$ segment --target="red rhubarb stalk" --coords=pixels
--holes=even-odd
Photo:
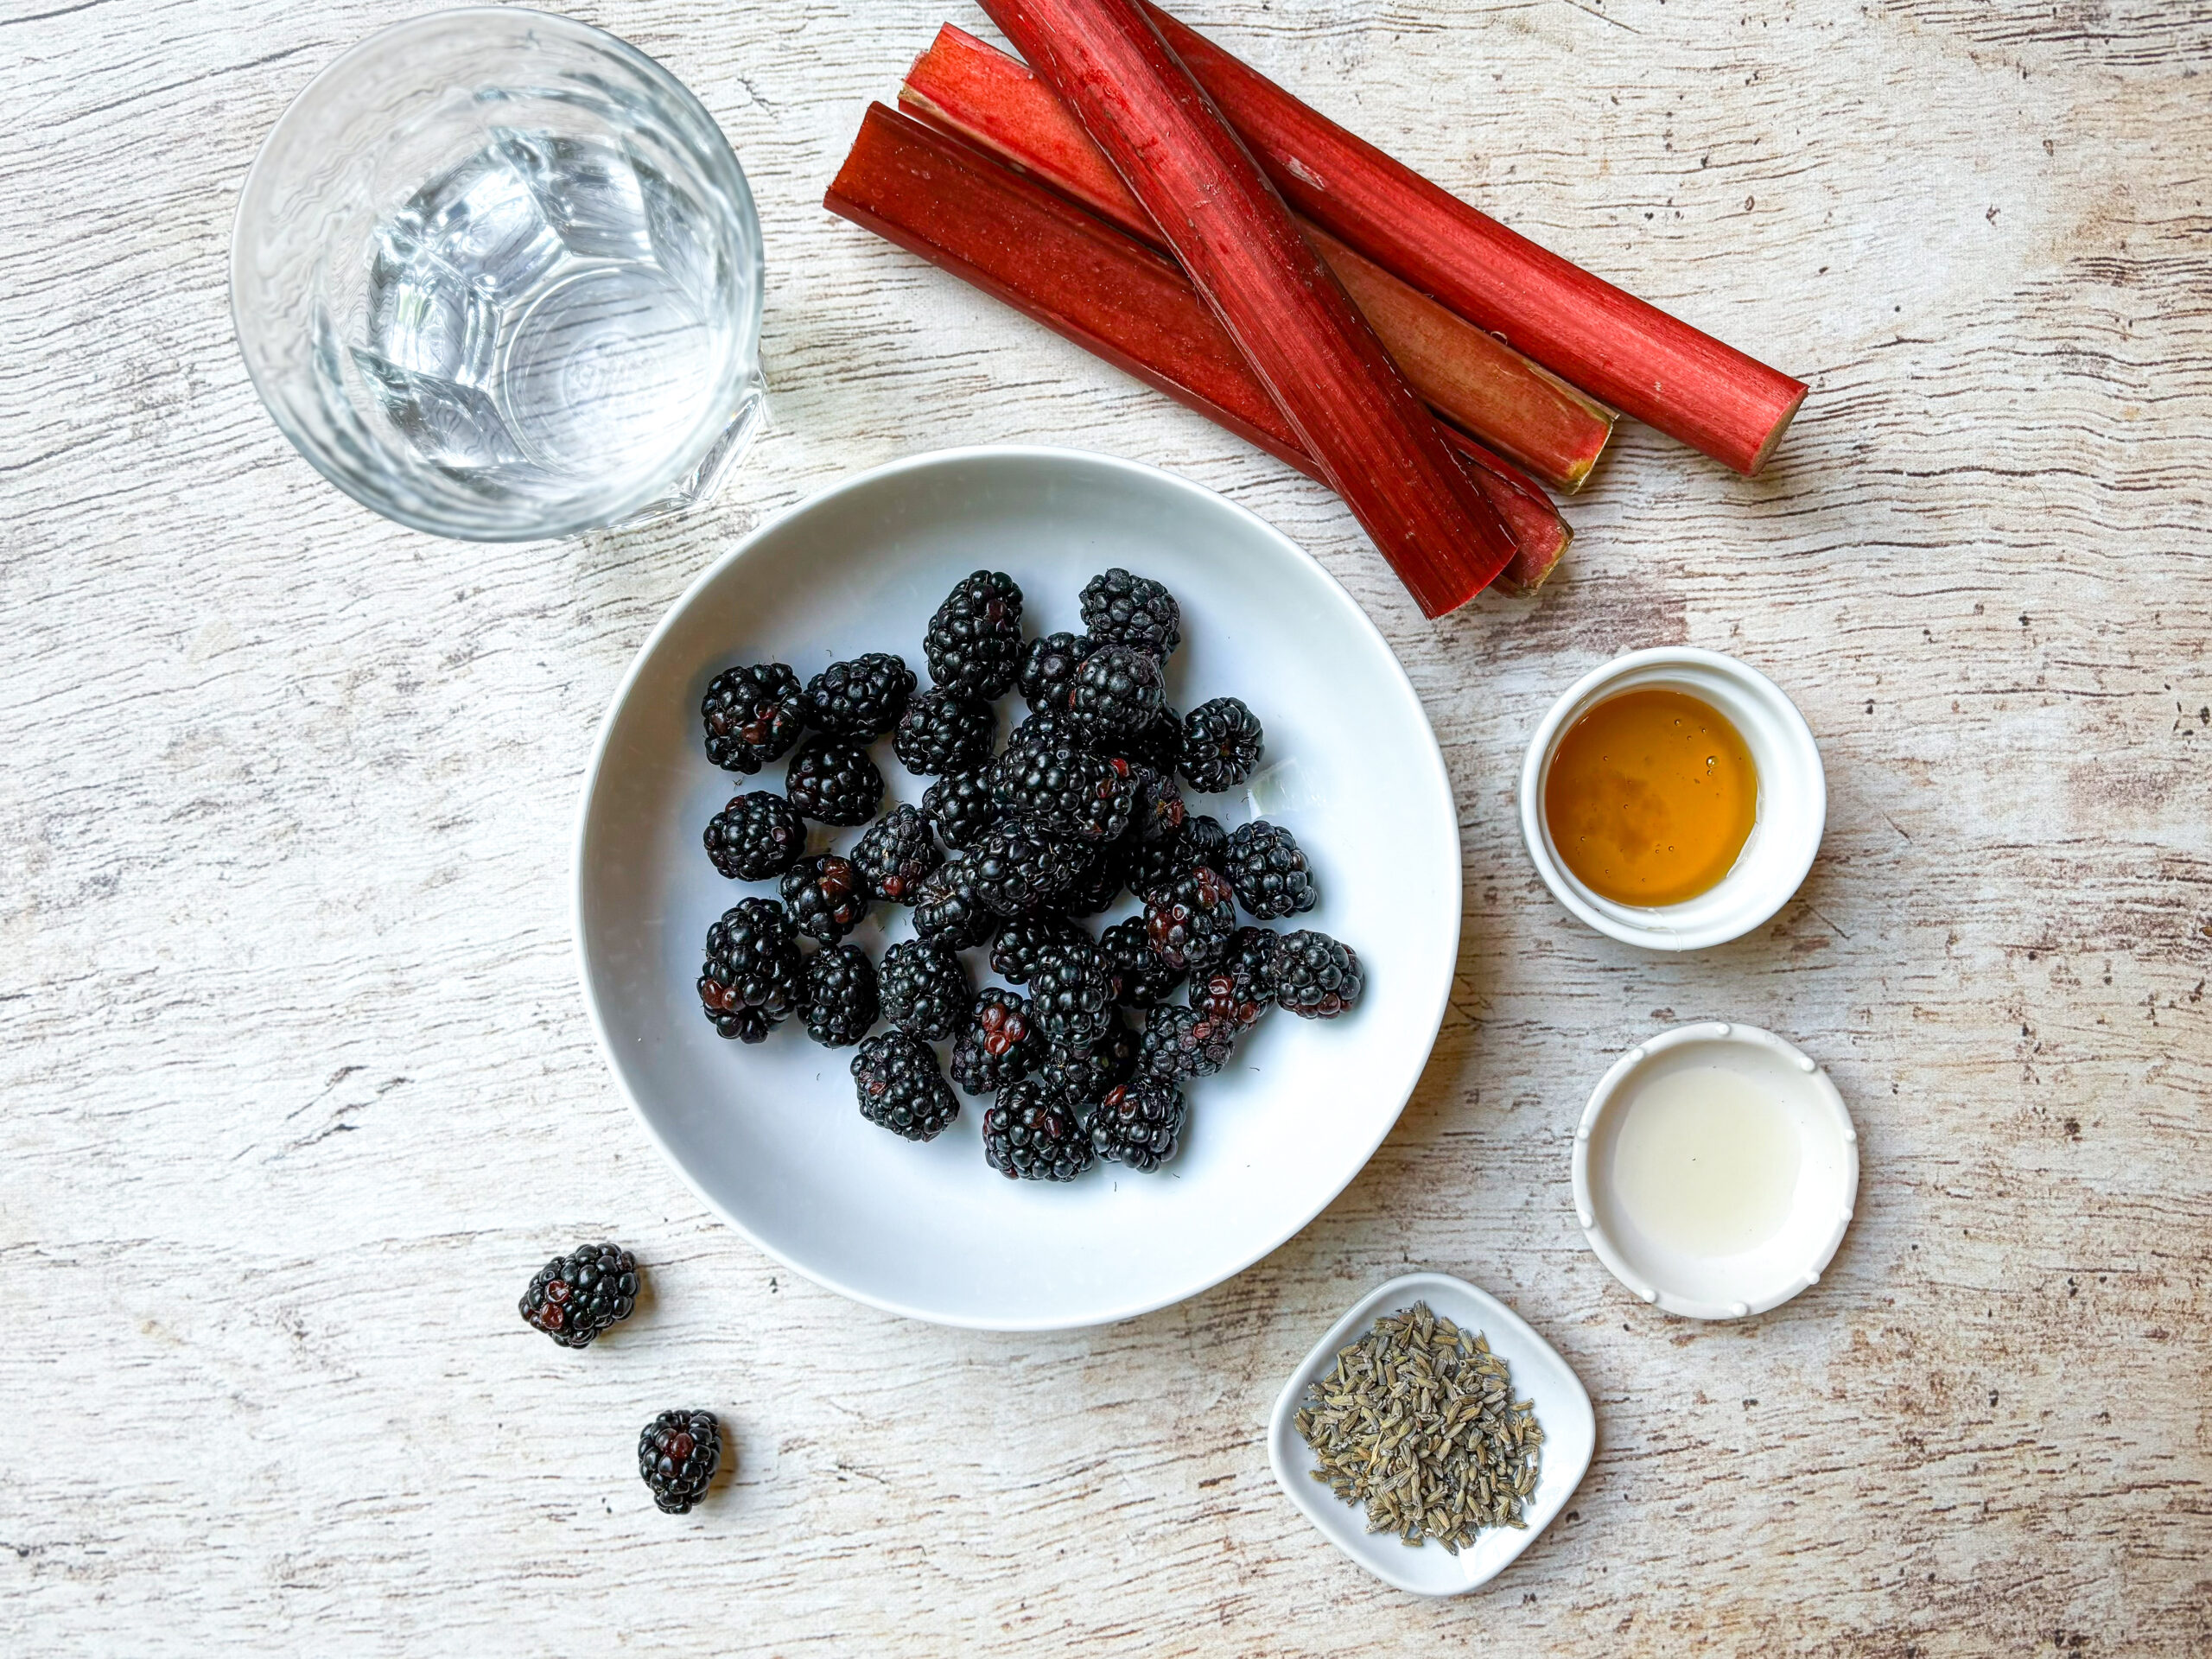
[[[1147,247],[965,143],[879,105],[868,111],[855,145],[824,199],[828,208],[951,272],[1313,477],[1324,475],[1219,322],[1179,269]],[[1448,434],[1472,481],[1510,528],[1518,547],[1506,579],[1522,588],[1539,584],[1566,549],[1572,535],[1535,483],[1461,435]]]
[[[1497,515],[1460,470],[1436,424],[1248,151],[1153,27],[1137,0],[983,0],[985,9],[1042,79],[1070,106],[1166,237],[1177,258],[1287,417],[1304,448],[1431,618],[1463,605],[1503,570],[1515,550]]]
[[[1580,489],[1610,438],[1614,415],[1483,331],[1404,283],[1307,220],[1301,225],[1415,390],[1437,410],[1563,490]],[[909,71],[899,95],[902,106],[931,124],[957,133],[1147,242],[1166,245],[1158,228],[1066,105],[1019,60],[948,23]]]
[[[1393,273],[1598,397],[1745,474],[1756,474],[1769,458],[1808,391],[1806,385],[1710,337],[1510,231],[1337,124],[1146,0],[1143,5],[1171,47],[1242,137],[1294,207]]]

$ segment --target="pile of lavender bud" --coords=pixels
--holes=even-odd
[[[926,690],[902,656],[878,651],[831,664],[804,684],[781,663],[738,664],[715,676],[701,704],[708,759],[747,778],[785,761],[783,788],[742,788],[704,829],[707,855],[731,880],[774,884],[774,893],[742,898],[709,928],[697,991],[704,1015],[723,1037],[755,1044],[790,1021],[830,1048],[850,1047],[859,1109],[869,1121],[913,1141],[931,1141],[958,1119],[961,1093],[990,1100],[982,1114],[985,1158],[1008,1178],[1070,1180],[1102,1161],[1149,1173],[1173,1158],[1185,1137],[1190,1085],[1228,1065],[1239,1042],[1272,1007],[1330,1020],[1357,1004],[1364,977],[1355,951],[1318,931],[1271,927],[1313,910],[1320,894],[1292,831],[1263,820],[1227,829],[1186,798],[1243,789],[1262,760],[1265,733],[1245,702],[1224,695],[1179,715],[1166,702],[1169,661],[1183,639],[1180,607],[1162,585],[1116,567],[1081,589],[1082,632],[1026,636],[1022,590],[1005,574],[979,570],[958,583],[929,621],[922,645]],[[915,936],[872,957],[848,937],[878,909],[910,911]],[[887,806],[881,749],[928,783],[920,803]],[[1020,697],[1002,746],[999,702]],[[1128,893],[1141,909],[1101,927]]]

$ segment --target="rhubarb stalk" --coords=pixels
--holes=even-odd
[[[852,150],[826,195],[824,206],[975,285],[1308,474],[1327,480],[1224,328],[1179,268],[1148,248],[958,139],[879,105],[870,108]],[[1539,584],[1563,552],[1572,535],[1537,486],[1463,435],[1446,434],[1472,482],[1509,527],[1517,545],[1506,580],[1523,588]]]
[[[1294,207],[1391,272],[1596,397],[1747,474],[1765,464],[1807,393],[1806,385],[1710,337],[1512,232],[1339,126],[1147,0],[1139,3]]]
[[[1612,430],[1612,413],[1328,234],[1309,219],[1300,223],[1412,385],[1435,410],[1565,491],[1581,487]],[[910,68],[899,94],[901,106],[931,124],[957,133],[1149,243],[1166,246],[1159,229],[1069,109],[1020,60],[949,23]]]
[[[1459,468],[1435,423],[1254,160],[1134,0],[982,0],[986,10],[1035,71],[1072,110],[1166,237],[1187,276],[1211,307],[1321,471],[1431,618],[1465,604],[1503,569],[1515,550],[1498,517]]]

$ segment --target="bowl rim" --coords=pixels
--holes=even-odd
[[[692,88],[665,65],[624,36],[584,19],[534,6],[476,3],[447,7],[394,20],[360,37],[321,67],[290,98],[269,127],[245,173],[230,219],[225,301],[235,347],[262,409],[297,455],[341,493],[380,517],[418,532],[471,545],[561,539],[620,524],[680,482],[715,449],[714,435],[728,428],[734,411],[721,402],[711,405],[663,475],[630,493],[633,498],[613,512],[575,512],[527,528],[480,527],[466,530],[403,500],[375,500],[300,429],[278,393],[270,367],[249,344],[251,333],[242,312],[250,211],[257,206],[281,137],[318,93],[378,49],[388,49],[397,38],[432,33],[474,20],[567,34],[631,62],[632,67],[721,137],[730,175],[723,181],[752,238],[752,299],[736,359],[753,359],[752,373],[734,376],[733,394],[763,378],[758,362],[766,301],[765,242],[749,178],[721,126]],[[709,156],[709,165],[719,166],[723,156]]]
[[[1787,1039],[1758,1026],[1715,1020],[1671,1027],[1638,1043],[1617,1058],[1593,1089],[1578,1124],[1572,1152],[1571,1180],[1576,1215],[1590,1248],[1619,1283],[1640,1300],[1673,1315],[1712,1321],[1738,1319],[1769,1312],[1818,1284],[1855,1217],[1861,1175],[1858,1133],[1840,1091],[1826,1069]],[[1656,1056],[1673,1049],[1706,1043],[1738,1045],[1777,1054],[1805,1075],[1841,1142],[1847,1180],[1847,1197],[1822,1239],[1781,1289],[1752,1300],[1705,1302],[1677,1294],[1644,1281],[1606,1228],[1593,1198],[1589,1150],[1597,1126],[1616,1107],[1628,1077]]]
[[[1596,1415],[1586,1386],[1557,1349],[1501,1299],[1457,1276],[1437,1270],[1421,1270],[1397,1275],[1357,1298],[1293,1368],[1270,1414],[1268,1439],[1270,1468],[1286,1496],[1314,1528],[1351,1560],[1397,1590],[1440,1599],[1466,1593],[1497,1578],[1521,1558],[1564,1510],[1595,1460]],[[1308,1386],[1342,1347],[1365,1332],[1379,1314],[1439,1296],[1459,1299],[1479,1311],[1485,1336],[1503,1331],[1558,1383],[1557,1396],[1545,1402],[1539,1414],[1552,1413],[1546,1432],[1547,1455],[1538,1484],[1541,1512],[1530,1526],[1511,1537],[1510,1552],[1487,1572],[1442,1586],[1421,1583],[1397,1568],[1409,1554],[1393,1535],[1359,1535],[1357,1543],[1349,1542],[1322,1524],[1323,1499],[1304,1466],[1293,1466],[1299,1438],[1294,1421]],[[1566,1444],[1556,1413],[1563,1407],[1583,1429],[1576,1442],[1586,1446],[1573,1466],[1554,1469],[1548,1454],[1554,1444]],[[1532,1392],[1526,1372],[1516,1376],[1516,1392]],[[1430,1301],[1433,1311],[1461,1319],[1461,1311]]]
[[[1454,791],[1427,711],[1388,639],[1329,569],[1277,527],[1221,493],[1162,467],[1106,453],[1053,445],[994,443],[948,448],[893,460],[830,483],[771,515],[699,572],[665,610],[635,652],[605,708],[579,789],[571,837],[569,895],[570,948],[589,1021],[608,1072],[653,1145],[707,1207],[767,1256],[825,1289],[886,1312],[941,1325],[990,1331],[1038,1332],[1091,1328],[1115,1324],[1176,1305],[1236,1276],[1286,1243],[1325,1211],[1370,1162],[1400,1118],[1426,1067],[1449,1005],[1454,972],[1451,966],[1440,977],[1427,1020],[1428,1039],[1394,1108],[1380,1119],[1373,1140],[1302,1219],[1221,1270],[1210,1269],[1165,1293],[1064,1317],[961,1315],[912,1306],[867,1291],[793,1260],[766,1243],[702,1185],[661,1135],[616,1062],[613,1038],[594,990],[584,946],[585,852],[594,801],[619,715],[653,653],[691,604],[728,570],[792,519],[846,496],[907,474],[979,461],[1083,465],[1136,480],[1144,487],[1166,486],[1226,508],[1313,568],[1346,613],[1380,650],[1427,742],[1415,746],[1411,764],[1423,766],[1447,804],[1451,845],[1448,899],[1452,964],[1456,964],[1463,922],[1464,855]]]
[[[1644,648],[1613,658],[1580,677],[1554,702],[1534,730],[1523,755],[1517,800],[1524,844],[1539,876],[1557,903],[1586,925],[1613,939],[1649,950],[1675,953],[1706,949],[1740,938],[1770,920],[1794,895],[1811,869],[1824,836],[1827,802],[1824,765],[1815,735],[1795,702],[1772,679],[1738,658],[1703,648],[1684,645]],[[1541,788],[1545,769],[1569,721],[1599,700],[1607,687],[1643,670],[1670,667],[1702,669],[1730,682],[1760,708],[1778,738],[1802,766],[1808,784],[1811,832],[1768,880],[1767,887],[1735,909],[1700,925],[1669,928],[1656,919],[1682,906],[1652,907],[1650,924],[1633,919],[1634,906],[1599,905],[1554,856],[1543,821]],[[1720,893],[1739,878],[1733,870],[1708,893]]]

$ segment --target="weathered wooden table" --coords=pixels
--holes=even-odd
[[[1338,1653],[1377,1651],[1948,1653],[2212,1651],[2212,569],[2202,445],[2212,413],[2212,8],[2197,0],[2039,3],[1204,0],[1189,15],[1329,110],[1552,245],[1813,381],[1814,397],[1775,468],[1747,483],[1634,429],[1572,514],[1581,537],[1552,591],[1427,626],[1325,493],[817,207],[867,99],[888,92],[948,3],[594,2],[582,11],[668,62],[712,107],[753,177],[766,228],[774,429],[716,508],[681,524],[555,545],[464,548],[387,525],[317,480],[259,410],[230,335],[224,271],[235,192],[262,134],[315,69],[407,3],[10,0],[0,165],[0,1649],[31,1653]],[[571,806],[594,722],[645,631],[701,564],[760,518],[863,466],[938,445],[1020,436],[1147,457],[1231,493],[1311,547],[1386,629],[1428,703],[1459,786],[1469,878],[1459,993],[1420,1091],[1373,1165],[1321,1218],[1257,1268],[1193,1302],[1116,1328],[1039,1338],[941,1331],[844,1303],[779,1268],[706,1213],[649,1146],[600,1064],[575,991],[566,908]],[[1336,1554],[1274,1491],[1258,1432],[1286,1368],[1350,1298],[1409,1262],[1456,1270],[1514,1301],[1576,1364],[1599,1404],[1601,1452],[1569,1515],[1486,1593],[1433,1605],[1389,1592]],[[1741,653],[1791,690],[1822,740],[1834,797],[1826,849],[1802,894],[1762,936],[1680,962],[1609,944],[1547,899],[1517,844],[1512,780],[1526,730],[1569,679],[1619,649],[1683,639]],[[1834,1068],[1866,1143],[1859,1219],[1818,1291],[1740,1326],[1672,1322],[1630,1300],[1582,1246],[1566,1185],[1571,1125],[1609,1057],[1658,1025],[1716,1014],[1787,1032]],[[656,1295],[619,1338],[575,1357],[524,1329],[513,1298],[547,1255],[605,1233],[640,1250]],[[651,1510],[630,1448],[652,1408],[716,1408],[739,1448],[736,1481],[683,1522]]]

